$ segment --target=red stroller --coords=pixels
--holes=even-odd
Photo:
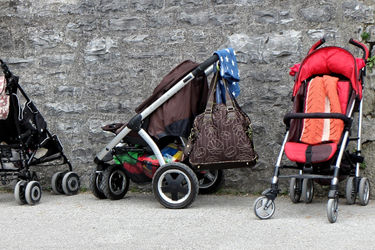
[[[368,178],[360,176],[360,165],[364,159],[361,155],[361,136],[362,114],[362,89],[364,84],[365,68],[365,62],[369,56],[369,52],[366,46],[350,38],[349,43],[363,50],[363,58],[356,58],[348,51],[339,47],[325,47],[317,49],[326,41],[322,39],[313,45],[308,54],[301,64],[291,68],[291,75],[295,75],[295,83],[293,91],[293,112],[285,115],[284,120],[286,127],[286,133],[276,164],[270,188],[264,191],[261,197],[256,200],[254,206],[254,213],[261,219],[271,218],[275,210],[275,205],[274,201],[279,191],[278,184],[280,178],[290,178],[290,198],[295,204],[301,200],[307,203],[311,203],[314,192],[314,182],[324,185],[330,185],[328,196],[327,211],[328,220],[332,223],[336,222],[338,214],[338,203],[339,197],[338,186],[339,182],[347,178],[346,191],[347,204],[354,204],[357,196],[361,205],[368,205],[370,193],[370,184]],[[358,112],[358,126],[357,137],[349,138],[355,111]],[[346,148],[350,140],[357,143],[356,152],[349,152]],[[281,164],[284,152],[288,159],[297,164],[292,166]],[[297,170],[298,174],[286,175],[279,175],[283,169],[292,169]]]

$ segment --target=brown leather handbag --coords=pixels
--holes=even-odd
[[[249,167],[255,165],[258,156],[254,149],[252,137],[252,131],[251,122],[249,118],[240,108],[236,101],[230,97],[227,88],[227,84],[223,78],[225,88],[226,104],[222,103],[218,104],[214,102],[214,93],[216,88],[218,77],[218,71],[214,76],[210,87],[208,101],[204,112],[196,117],[184,153],[189,159],[190,164],[200,169],[219,169],[245,167]]]

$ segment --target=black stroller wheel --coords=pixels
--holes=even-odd
[[[27,182],[25,180],[22,180],[18,181],[14,189],[14,194],[16,202],[20,205],[26,204],[27,203],[25,195],[25,191]]]
[[[60,194],[64,194],[64,189],[63,191],[62,183],[63,177],[65,173],[63,172],[57,172],[52,176],[51,181],[51,185],[53,193],[58,195]]]
[[[78,193],[80,186],[80,180],[78,175],[74,172],[67,172],[64,176],[62,180],[62,186],[63,190],[66,195],[74,195]]]
[[[91,191],[96,198],[101,199],[106,199],[106,197],[103,192],[101,188],[101,184],[103,177],[103,176],[102,172],[99,172],[95,171],[95,172],[91,174],[90,179],[89,186]]]
[[[108,198],[112,200],[116,200],[121,199],[125,196],[129,188],[129,178],[121,165],[113,165],[104,170],[101,184],[101,188],[103,192],[104,195]]]
[[[257,198],[255,202],[254,203],[254,212],[255,214],[258,218],[263,220],[268,219],[272,217],[276,209],[275,204],[273,200],[269,199],[265,196],[260,196],[262,197]]]
[[[350,177],[347,179],[346,186],[346,203],[349,205],[351,205],[355,203],[356,199],[356,194],[354,182],[355,178],[354,177]]]
[[[314,183],[312,179],[304,178],[302,182],[302,200],[306,203],[311,203],[313,199],[314,193]]]
[[[358,191],[359,197],[359,202],[362,206],[366,206],[369,202],[370,192],[370,183],[367,177],[362,177],[360,181],[359,188],[359,193]]]
[[[202,194],[210,194],[215,192],[218,191],[223,184],[224,182],[224,175],[223,170],[219,169],[220,170],[207,170],[197,173],[197,176],[199,184],[199,193]]]
[[[302,183],[302,179],[293,178],[292,177],[290,181],[289,194],[290,198],[293,203],[297,203],[300,201],[301,195]]]
[[[178,209],[185,208],[191,205],[195,199],[197,195],[199,190],[199,186],[197,177],[193,171],[188,167],[184,164],[175,162],[166,164],[158,168],[153,178],[152,183],[153,190],[155,197],[164,207],[174,209]]]
[[[32,205],[33,205],[39,202],[41,198],[42,194],[42,191],[40,183],[37,181],[29,181],[31,182],[27,183],[25,191],[25,196],[27,204]]]
[[[338,197],[334,198],[330,198],[327,203],[327,215],[329,222],[334,223],[337,221],[338,213]]]

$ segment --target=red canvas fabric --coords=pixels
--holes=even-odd
[[[347,77],[350,81],[354,90],[359,97],[362,98],[362,87],[359,80],[358,75],[359,70],[365,66],[364,59],[356,58],[348,51],[342,48],[338,47],[324,47],[314,51],[305,58],[301,64],[297,76],[293,92],[293,96],[295,96],[303,81],[314,75],[322,75],[339,74]]]
[[[306,163],[307,159],[306,154],[308,150],[309,145],[311,148],[311,160],[310,158],[311,163],[318,163],[327,161],[332,158],[335,153],[337,149],[337,144],[333,143],[314,145],[313,146],[307,144],[301,143],[291,142],[287,142],[285,145],[285,153],[288,159],[295,162],[302,163]]]

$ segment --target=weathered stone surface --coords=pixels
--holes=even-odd
[[[340,1],[308,0],[295,1],[291,0],[278,1],[266,0],[158,0],[154,1],[142,0],[78,0],[21,1],[1,0],[0,5],[0,47],[1,57],[15,74],[20,76],[20,83],[44,115],[50,129],[59,136],[74,167],[82,177],[82,185],[87,187],[88,176],[94,168],[93,158],[115,135],[101,131],[101,126],[114,122],[126,122],[135,114],[134,109],[148,97],[164,75],[185,59],[202,62],[216,50],[232,46],[237,53],[241,78],[241,94],[237,100],[253,122],[255,148],[259,155],[259,160],[255,168],[227,171],[226,187],[246,192],[259,192],[268,187],[276,159],[284,137],[285,127],[282,121],[283,117],[291,108],[291,94],[294,79],[288,75],[289,68],[303,59],[311,45],[324,36],[328,45],[336,45],[349,48],[360,56],[362,54],[346,43],[352,37],[359,40],[363,31],[370,33],[370,42],[375,42],[374,19],[375,2],[371,1],[344,0]],[[375,164],[372,158],[375,153],[375,72],[369,72],[365,91],[363,132],[366,167],[364,174],[373,177]],[[41,176],[48,178],[53,173],[53,169],[47,169]],[[288,182],[282,182],[280,186],[283,191],[287,190]]]

